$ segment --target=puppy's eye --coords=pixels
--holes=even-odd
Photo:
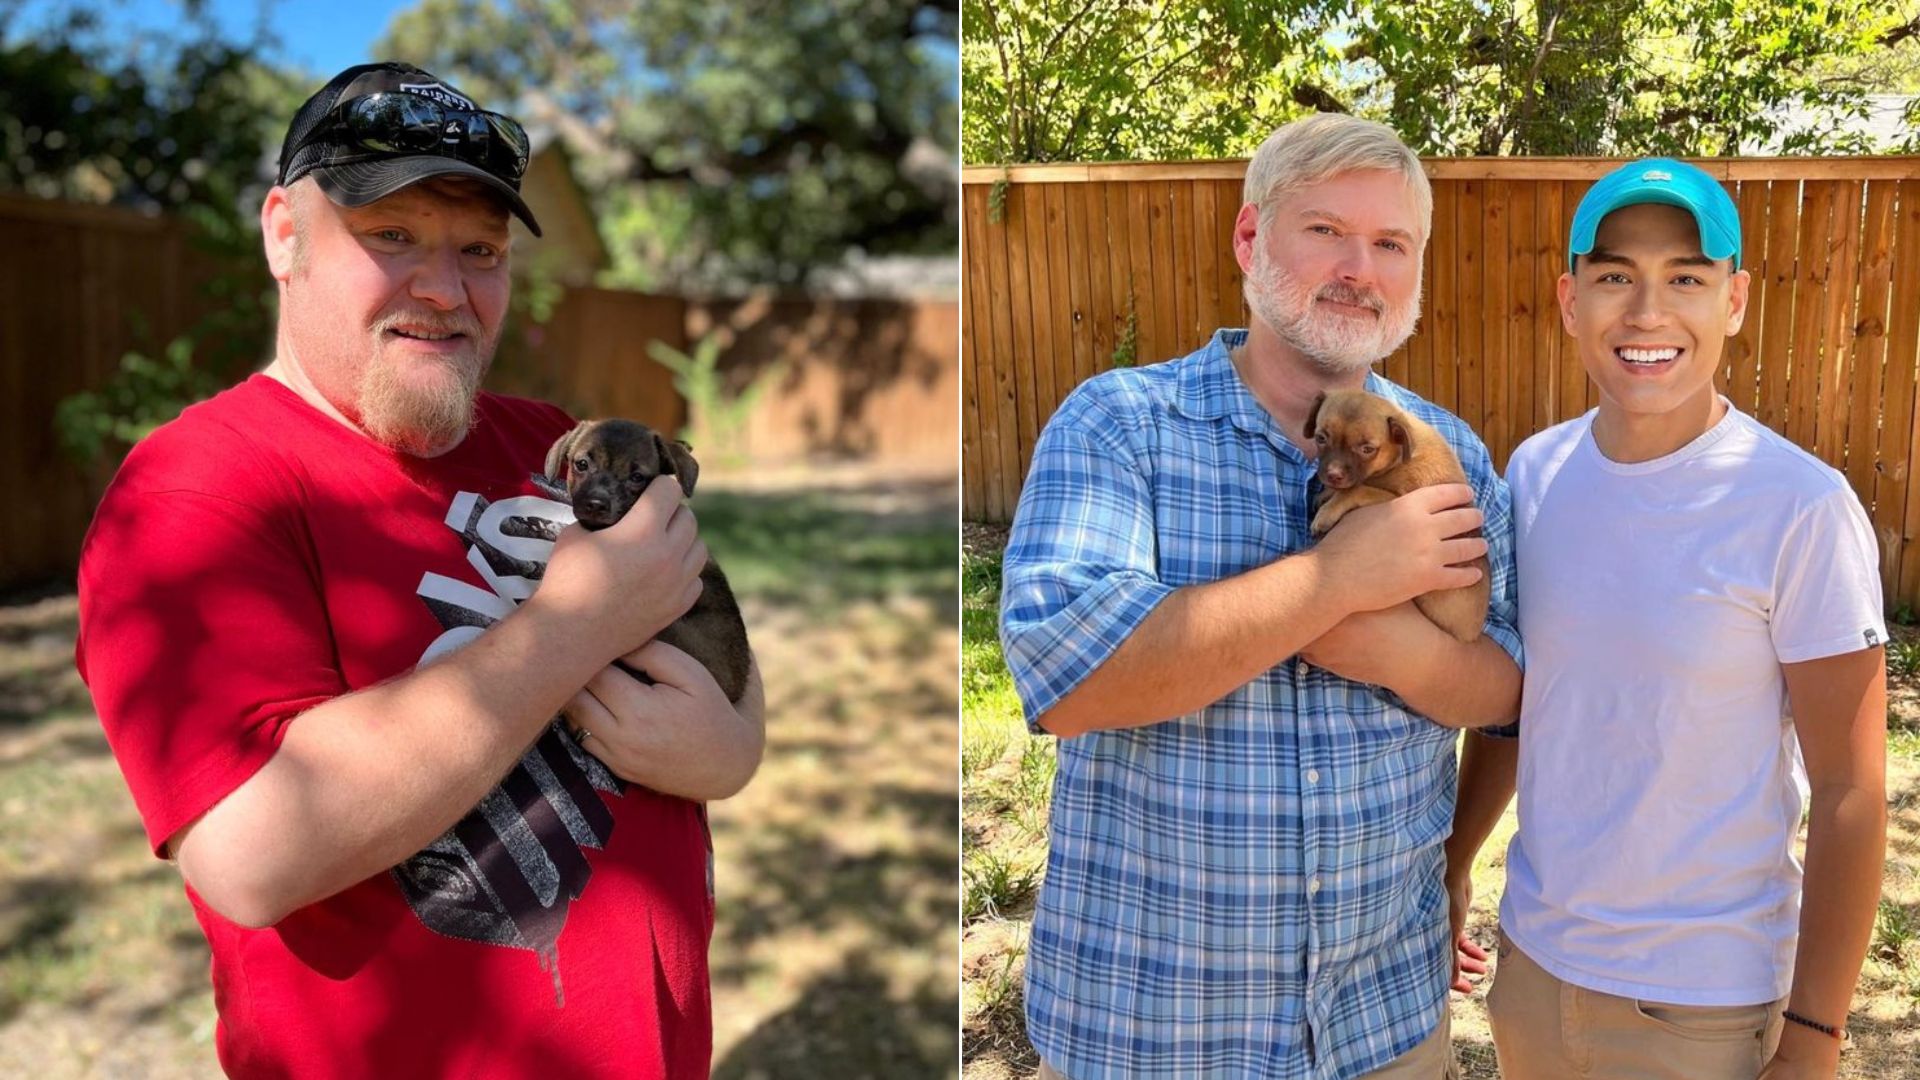
[[[1363,444],[1359,449],[1360,454],[1365,457],[1373,457],[1377,452],[1377,447],[1370,444]]]
[[[1316,444],[1323,447],[1327,445],[1328,439],[1327,435],[1323,432],[1318,432],[1314,437]]]
[[[591,467],[592,463],[590,459],[584,456],[575,459],[572,464],[575,472],[587,472]]]
[[[630,474],[628,478],[628,483],[636,485],[643,484],[646,480],[645,474],[636,468]]]

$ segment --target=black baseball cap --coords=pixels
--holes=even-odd
[[[310,174],[333,203],[361,208],[409,185],[434,176],[468,176],[498,192],[537,238],[543,233],[520,193],[519,176],[503,175],[461,157],[437,153],[384,151],[313,137],[329,114],[352,99],[375,93],[415,94],[444,107],[480,112],[477,103],[441,79],[417,67],[394,61],[353,66],[339,73],[299,108],[288,130],[280,155],[278,184],[284,187]]]

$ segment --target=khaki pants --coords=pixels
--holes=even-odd
[[[1425,1040],[1378,1070],[1365,1074],[1362,1080],[1458,1080],[1459,1076],[1451,1049],[1450,1010],[1443,1012],[1439,1025]],[[1039,1066],[1036,1080],[1067,1080],[1064,1076],[1043,1062]]]
[[[1777,1046],[1781,1032],[1784,1001],[1746,1006],[1703,1006],[1671,1005],[1610,995],[1564,983],[1534,962],[1501,933],[1493,985],[1486,999],[1502,1080],[1560,1080],[1583,1077],[1630,1080],[1754,1080]]]

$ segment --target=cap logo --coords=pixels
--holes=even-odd
[[[1671,182],[1673,179],[1672,174],[1666,171],[1654,169],[1643,172],[1641,179],[1644,181],[1654,181]]]
[[[439,83],[402,83],[399,88],[405,92],[427,97],[443,105],[469,110],[478,109],[474,102]]]

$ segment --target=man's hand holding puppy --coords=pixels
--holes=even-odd
[[[1486,540],[1466,535],[1481,526],[1484,517],[1473,502],[1473,490],[1466,484],[1447,484],[1418,489],[1384,504],[1357,510],[1347,515],[1307,556],[1325,565],[1328,582],[1335,589],[1327,601],[1348,613],[1374,611],[1395,606],[1425,592],[1467,586],[1479,580],[1481,571],[1460,565],[1486,554]]]
[[[764,745],[765,695],[757,664],[750,668],[746,690],[737,707],[728,701],[711,672],[688,653],[657,639],[619,659],[654,680],[650,686],[612,664],[600,670],[562,711],[582,737],[582,746],[623,778],[660,792],[700,801],[725,798],[738,792],[756,771]]]
[[[652,637],[691,608],[703,589],[700,574],[709,557],[675,477],[656,477],[628,513],[612,525],[592,533],[576,525],[561,532],[540,589],[526,602],[574,622],[586,646],[603,652],[619,649],[570,701],[564,711],[582,739],[582,746],[623,778],[664,793],[701,801],[737,794],[757,768],[764,742],[764,696],[756,667],[738,708],[728,701],[711,674],[690,655]],[[647,686],[612,663],[616,658],[649,675],[657,685]]]
[[[1433,589],[1456,588],[1475,583],[1482,572],[1462,564],[1486,554],[1486,540],[1463,535],[1479,527],[1482,519],[1467,485],[1451,484],[1418,489],[1390,502],[1348,513],[1314,550],[1328,563],[1328,579],[1349,614],[1299,651],[1305,660],[1343,677],[1392,689],[1414,710],[1445,726],[1476,727],[1508,721],[1519,690],[1520,673],[1512,664],[1495,663],[1500,646],[1484,638],[1465,645],[1442,630],[1412,604],[1411,598]],[[1457,672],[1474,669],[1488,671],[1491,685],[1457,679]]]
[[[699,538],[693,512],[683,504],[679,483],[669,475],[654,479],[629,514],[608,528],[593,533],[577,525],[565,529],[558,538],[540,587],[527,602],[568,620],[588,646],[605,654],[605,662],[639,647],[690,608],[701,592],[700,572],[707,559],[707,548]]]

